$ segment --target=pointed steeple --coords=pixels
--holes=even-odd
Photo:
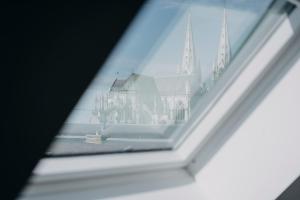
[[[227,15],[226,8],[224,8],[223,14],[223,18],[221,31],[217,56],[216,60],[213,67],[214,79],[217,79],[225,68],[228,63],[230,62],[231,56],[230,46],[228,33],[227,26]]]
[[[195,72],[196,59],[195,58],[195,53],[192,29],[191,20],[191,16],[189,12],[188,16],[187,25],[186,27],[185,40],[183,52],[182,62],[180,66],[179,65],[178,73],[183,74],[191,74]]]

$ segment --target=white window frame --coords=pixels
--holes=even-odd
[[[195,161],[195,159],[202,159],[196,156],[203,146],[215,132],[216,128],[220,126],[243,102],[245,97],[251,92],[256,92],[251,90],[259,80],[263,78],[268,70],[275,65],[273,61],[291,49],[287,48],[291,41],[298,37],[300,24],[296,19],[300,19],[300,10],[296,7],[289,16],[285,15],[279,19],[265,35],[266,30],[260,29],[254,33],[244,46],[239,55],[230,65],[228,69],[232,72],[224,73],[224,79],[220,79],[226,85],[220,84],[221,87],[217,94],[212,94],[214,98],[198,118],[187,131],[188,135],[178,148],[168,151],[161,151],[128,153],[81,156],[75,157],[49,158],[42,159],[37,167],[34,171],[35,175],[31,181],[31,185],[26,195],[30,195],[35,194],[37,190],[32,188],[36,187],[40,184],[44,185],[53,182],[79,179],[83,177],[106,177],[110,175],[120,175],[143,172],[171,170],[186,170],[190,173],[193,172],[188,170]],[[274,21],[274,16],[267,16],[262,23],[267,24]],[[295,24],[291,25],[291,21],[298,22]],[[251,55],[247,54],[251,48]],[[228,77],[232,78],[228,81]],[[232,71],[238,69],[237,71]]]

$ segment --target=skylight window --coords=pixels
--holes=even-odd
[[[102,153],[173,149],[180,139],[184,136],[186,126],[199,114],[193,111],[214,87],[226,72],[230,63],[235,57],[242,46],[268,9],[273,0],[250,0],[246,1],[224,0],[211,1],[207,0],[190,1],[168,0],[153,0],[146,3],[143,8],[98,73],[64,124],[48,154],[53,155],[63,155],[93,153]]]

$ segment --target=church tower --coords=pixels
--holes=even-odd
[[[195,51],[193,37],[191,21],[191,16],[192,15],[188,14],[187,25],[186,27],[185,38],[183,53],[182,62],[177,71],[177,73],[181,74],[182,75],[190,75],[196,72],[197,71],[196,66]]]
[[[181,113],[181,117],[183,117],[185,121],[187,121],[190,115],[190,102],[192,94],[193,94],[198,87],[202,84],[201,79],[201,71],[200,67],[199,62],[197,62],[194,43],[193,33],[191,19],[191,15],[192,14],[188,13],[186,27],[185,32],[184,49],[183,47],[182,60],[181,65],[178,66],[177,71],[178,75],[184,78],[184,93],[185,97],[184,104],[184,110],[182,115]]]
[[[218,50],[217,55],[217,57],[213,66],[213,76],[214,80],[217,80],[221,74],[225,69],[226,65],[230,62],[230,58],[231,56],[229,39],[227,27],[227,15],[225,7],[223,13],[223,18],[221,32],[220,37]]]

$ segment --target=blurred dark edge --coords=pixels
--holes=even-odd
[[[144,1],[130,0],[115,1],[99,1],[95,3],[72,3],[68,4],[56,3],[43,4],[39,3],[1,3],[1,53],[1,66],[0,70],[1,90],[1,124],[0,128],[1,134],[1,183],[2,187],[1,194],[1,199],[9,200],[17,197],[30,176],[33,168],[44,153],[65,119],[99,68],[122,35]]]
[[[280,195],[277,199],[278,200],[299,200],[300,198],[300,177],[298,177],[285,191],[281,194]]]

